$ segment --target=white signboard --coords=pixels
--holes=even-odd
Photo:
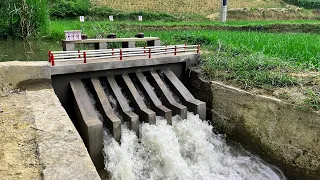
[[[84,21],[84,16],[80,16],[80,22],[84,22],[85,20]]]
[[[142,21],[142,16],[138,16],[139,21]]]
[[[112,21],[114,21],[113,16],[109,16],[109,20]]]

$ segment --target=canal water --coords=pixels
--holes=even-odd
[[[282,172],[278,168],[266,163],[258,157],[251,154],[239,146],[231,146],[227,144],[224,135],[213,133],[213,127],[206,122],[199,119],[198,115],[188,113],[187,119],[182,119],[178,116],[173,117],[173,126],[167,125],[166,120],[158,116],[156,125],[152,125],[145,123],[140,126],[140,137],[138,138],[135,133],[129,130],[126,124],[122,125],[123,130],[122,135],[121,144],[117,143],[106,130],[104,134],[104,146],[105,170],[110,174],[110,179],[119,180],[140,180],[144,179],[157,180],[256,180],[282,180],[286,179]]]

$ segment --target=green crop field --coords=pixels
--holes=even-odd
[[[208,14],[219,11],[221,4],[221,0],[204,0],[198,1],[186,0],[182,1],[170,0],[157,0],[153,1],[143,0],[138,1],[126,0],[119,1],[117,0],[91,0],[91,4],[98,6],[107,6],[117,10],[128,11],[128,12],[137,11],[147,11],[158,12],[181,13],[194,13],[203,15]],[[234,8],[253,7],[251,8],[268,7],[282,7],[281,0],[266,0],[262,1],[248,0],[236,0],[232,1],[229,1],[229,7]]]

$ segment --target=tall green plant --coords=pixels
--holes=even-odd
[[[0,37],[4,38],[9,36],[13,37],[26,38],[40,34],[44,34],[47,30],[48,24],[48,11],[47,0],[11,0],[3,3],[0,7],[1,13],[0,21],[1,33]]]
[[[51,0],[49,1],[50,7],[50,16],[61,18],[70,17],[74,17],[78,16],[87,15],[89,11],[90,5],[90,1],[88,0]]]

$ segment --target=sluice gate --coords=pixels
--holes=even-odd
[[[201,119],[206,120],[206,104],[194,98],[193,96],[181,81],[185,76],[187,68],[198,62],[198,53],[192,52],[187,52],[184,47],[184,52],[179,54],[171,55],[166,54],[149,56],[149,58],[141,57],[133,60],[129,58],[116,61],[101,61],[94,63],[79,64],[79,63],[72,64],[56,65],[51,69],[53,86],[62,104],[78,130],[84,142],[93,161],[97,168],[103,167],[103,157],[102,153],[103,145],[103,133],[105,128],[110,132],[116,141],[120,142],[121,136],[121,124],[127,123],[128,127],[139,136],[139,124],[143,122],[152,124],[156,124],[156,116],[161,116],[165,118],[168,124],[172,124],[172,116],[178,115],[185,119],[188,111],[198,114]]]

